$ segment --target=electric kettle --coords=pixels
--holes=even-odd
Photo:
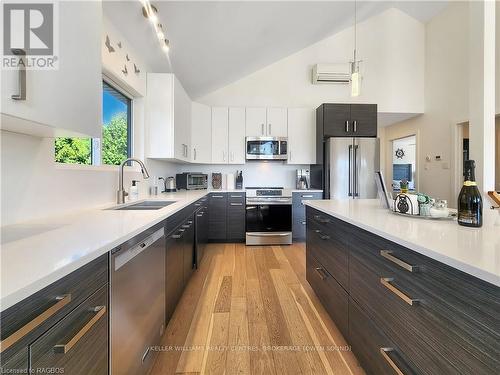
[[[176,192],[176,181],[174,177],[172,176],[165,178],[160,178],[164,180],[164,192]]]

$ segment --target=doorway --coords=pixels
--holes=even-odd
[[[417,152],[416,135],[412,135],[406,137],[392,140],[392,188],[393,192],[398,193],[406,186],[409,191],[415,192],[417,189],[417,158],[416,154]]]

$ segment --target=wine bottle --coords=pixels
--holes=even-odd
[[[483,219],[482,211],[483,207],[482,198],[475,180],[475,160],[467,160],[464,164],[464,182],[458,198],[458,224],[470,227],[481,227]]]

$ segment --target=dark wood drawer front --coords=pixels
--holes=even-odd
[[[97,374],[108,375],[108,285],[105,285],[39,338],[29,347],[30,363],[30,370],[36,373],[40,369],[61,369],[66,374],[78,375]]]
[[[351,254],[376,273],[385,277],[391,277],[414,291],[416,295],[439,313],[441,312],[447,316],[455,316],[464,322],[464,329],[473,332],[485,332],[485,339],[490,336],[491,343],[500,341],[500,295],[499,288],[408,249],[360,229],[351,234]],[[500,357],[500,347],[492,353]]]
[[[403,358],[395,343],[382,333],[372,321],[361,309],[356,302],[349,298],[349,342],[355,355],[367,373],[376,375],[397,374],[395,367],[407,375],[417,373],[409,367],[407,359]],[[385,355],[381,352],[384,351]]]
[[[239,192],[237,193],[229,193],[227,194],[228,198],[227,198],[229,203],[242,203],[244,206],[245,204],[246,195],[245,192]]]
[[[318,224],[310,219],[307,224],[307,231],[306,240],[307,252],[312,254],[341,285],[347,290],[348,286],[348,246],[345,241],[346,232],[340,229],[337,229]]]
[[[430,374],[467,373],[488,374],[500,365],[498,361],[498,343],[497,336],[483,326],[474,325],[468,317],[435,303],[431,300],[422,297],[421,291],[412,284],[400,279],[375,272],[380,268],[352,252],[349,264],[350,270],[350,296],[363,307],[377,325],[393,340],[397,342],[402,353],[413,362],[422,373]]]
[[[324,306],[327,311],[330,315],[339,329],[346,338],[348,337],[348,294],[308,251],[306,257],[306,276],[307,280]]]
[[[24,300],[0,313],[1,325],[1,337],[4,349],[7,343],[12,342],[10,346],[1,353],[0,361],[4,367],[13,366],[10,368],[26,368],[27,346],[54,324],[98,289],[108,282],[108,254],[104,254],[98,258]],[[19,333],[27,324],[38,321],[40,323],[27,331],[25,335]],[[18,340],[13,339],[17,334]]]

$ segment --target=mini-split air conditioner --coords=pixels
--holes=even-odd
[[[333,63],[331,64],[317,64],[313,66],[312,73],[312,83],[315,84],[331,83],[336,84],[349,84],[351,76],[350,71],[350,65],[347,63]]]

